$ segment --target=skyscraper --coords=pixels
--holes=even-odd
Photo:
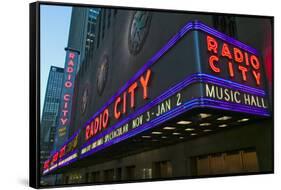
[[[88,9],[87,14],[88,12],[87,21],[87,27],[86,32],[87,30],[86,36],[85,50],[84,56],[86,55],[89,50],[91,45],[93,45],[95,36],[97,19],[98,14],[99,16],[100,10],[99,8],[91,8],[93,9]]]
[[[64,73],[64,69],[59,67],[51,66],[49,73],[49,74],[44,102],[41,121],[40,136],[40,162],[42,163],[47,159],[49,155],[52,150],[56,131],[56,119],[58,114],[59,106],[61,95],[63,75]]]
[[[77,7],[73,7],[72,10],[70,29],[69,30],[68,47],[78,50],[80,53],[80,59],[79,63],[78,70],[84,59],[90,47],[94,42],[95,34],[95,27],[98,14],[99,16],[100,8],[91,8]]]
[[[79,58],[73,62],[75,62],[75,66],[74,73],[76,73],[79,69],[83,63],[85,59],[90,48],[94,43],[96,23],[97,17],[100,11],[100,8],[93,8],[73,7],[72,12],[70,25],[68,43],[67,49],[76,50],[74,51],[79,52]],[[56,129],[56,135],[54,144],[53,148],[54,150],[60,147],[64,141],[69,135],[70,123],[64,124],[63,128],[60,122],[62,118],[57,118]],[[71,117],[71,111],[72,107],[70,106],[67,111],[69,119]],[[68,58],[66,58],[65,69],[67,71]],[[75,82],[76,75],[73,75],[72,78],[74,84]],[[62,97],[61,98],[61,104],[63,104]],[[73,93],[71,90],[71,97]],[[62,108],[62,105],[59,106]],[[65,114],[65,110],[63,110]]]

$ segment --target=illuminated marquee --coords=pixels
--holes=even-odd
[[[59,166],[48,165],[51,161],[46,161],[45,173],[50,172],[55,167],[62,167],[75,161],[86,157],[140,133],[150,129],[194,108],[204,107],[250,114],[258,116],[269,116],[268,105],[263,83],[262,66],[256,50],[207,26],[199,22],[189,22],[136,73],[108,102],[87,121],[85,125],[77,131],[71,139],[66,142],[67,145],[72,141],[74,137],[80,136],[80,147],[76,147],[70,152],[61,157],[56,153],[53,154],[51,160]],[[161,93],[153,97],[154,91],[159,87],[154,83],[157,79],[164,80],[173,80],[172,77],[168,77],[158,72],[154,72],[154,63],[163,64],[164,59],[159,59],[172,48],[176,48],[177,42],[185,37],[188,32],[195,37],[189,38],[190,42],[200,40],[205,43],[198,47],[195,46],[196,50],[201,52],[201,60],[190,65],[197,69],[197,72],[190,73],[186,73],[183,78],[162,90]],[[144,104],[140,105],[136,103],[136,95],[140,96]],[[64,145],[58,152],[64,152]],[[170,64],[170,68],[173,68],[173,64]],[[196,64],[201,64],[199,68]]]
[[[136,107],[135,103],[135,99],[136,93],[141,93],[144,100],[148,98],[148,86],[151,74],[151,70],[149,69],[148,69],[145,74],[140,77],[138,81],[136,81],[127,88],[120,96],[116,97],[111,107],[107,107],[86,126],[85,138],[86,142],[88,140],[104,129],[108,128],[109,122],[109,118],[116,119],[114,120],[119,120],[122,115],[125,114],[133,108]]]
[[[45,161],[43,167],[44,174],[49,172],[53,170],[59,168],[57,167],[62,167],[71,163],[76,160],[77,160],[78,156],[78,152],[77,148],[78,144],[79,133],[77,133],[69,139],[59,150],[54,153],[53,154],[50,159]]]

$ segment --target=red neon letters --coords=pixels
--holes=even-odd
[[[65,71],[67,73],[64,84],[65,88],[69,88],[73,87],[72,80],[74,69],[74,64],[75,64],[73,59],[75,58],[75,54],[71,52],[70,52],[68,56],[69,60],[67,64],[67,67]],[[66,126],[69,119],[68,115],[70,107],[71,96],[69,93],[65,93],[63,96],[62,109],[62,113],[60,118],[60,122],[62,126]]]
[[[107,107],[102,113],[93,120],[86,126],[85,139],[87,140],[95,135],[99,132],[104,128],[107,128],[109,121],[109,111]]]
[[[219,46],[219,42],[214,38],[210,36],[207,35],[206,42],[207,40],[207,50],[211,53],[212,53],[209,58],[209,66],[211,70],[215,73],[221,73],[222,71],[223,64],[227,64],[227,68],[229,75],[232,79],[235,75],[240,74],[242,80],[247,82],[249,77],[253,77],[254,81],[255,81],[256,85],[260,85],[261,81],[260,67],[260,63],[258,57],[255,55],[248,53],[247,52],[236,47],[230,48],[228,44],[224,42],[221,46]],[[223,63],[222,58],[226,58],[228,61],[225,63]]]
[[[140,90],[142,90],[142,98],[147,100],[148,96],[148,87],[151,76],[151,70],[149,69],[138,79],[140,80],[136,81],[128,87],[128,89],[123,92],[120,96],[116,97],[112,105],[113,111],[113,118],[117,120],[121,118],[121,116],[127,113],[128,109],[133,109],[136,105],[136,93]],[[90,139],[105,128],[107,128],[109,124],[109,108],[106,108],[101,114],[94,119],[86,126],[85,137],[86,140]],[[126,106],[129,105],[129,108]]]
[[[65,145],[60,149],[59,154],[59,158],[62,158],[65,154],[66,149],[66,145]]]
[[[60,152],[56,152],[53,156],[52,158],[51,165],[53,165],[57,160],[58,162],[59,153]]]
[[[44,163],[43,168],[45,170],[49,168],[50,160],[46,160]]]
[[[123,95],[116,98],[115,102],[114,103],[114,115],[115,119],[119,119],[121,115],[125,114],[127,110],[127,106],[126,108],[127,102],[127,94],[129,94],[130,104],[130,108],[134,108],[135,106],[135,94],[137,90],[138,87],[140,86],[142,90],[142,95],[143,99],[147,99],[148,97],[148,84],[150,79],[151,73],[151,69],[147,70],[145,74],[140,77],[139,82],[135,82],[129,87],[127,91],[123,92]]]

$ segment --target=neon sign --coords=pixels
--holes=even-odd
[[[78,65],[78,60],[79,52],[75,50],[68,48],[64,49],[67,51],[66,55],[65,68],[63,86],[60,105],[60,110],[59,114],[57,131],[56,136],[55,142],[54,144],[55,148],[60,147],[62,144],[66,139],[68,135],[68,129],[67,129],[70,123],[71,114],[72,100],[72,94],[73,96],[75,77]],[[62,155],[64,154],[65,150],[66,149],[62,148],[59,154]]]
[[[74,70],[74,64],[75,66],[74,58],[76,57],[75,53],[71,52],[69,52],[68,57],[69,61],[68,59],[66,70],[65,68],[66,75],[65,79],[64,86],[66,89],[70,89],[74,84],[73,83],[73,79],[75,75]],[[65,92],[63,95],[62,109],[61,112],[62,112],[61,116],[59,120],[61,125],[64,126],[69,122],[69,115],[70,104],[71,98],[72,98],[70,93]]]
[[[89,122],[89,123],[86,127],[85,138],[86,142],[88,140],[100,132],[108,127],[109,123],[109,118],[116,119],[114,120],[118,120],[122,117],[121,116],[127,113],[129,109],[133,109],[136,105],[135,101],[136,97],[136,93],[140,92],[141,93],[144,100],[148,98],[148,86],[151,76],[151,71],[149,68],[139,79],[139,80],[132,83],[121,95],[116,97],[111,107],[109,106],[102,111],[102,112]]]
[[[232,78],[236,75],[241,75],[243,81],[247,81],[249,77],[253,77],[258,87],[261,83],[261,79],[260,68],[261,68],[259,59],[256,55],[248,53],[248,52],[241,49],[237,47],[230,48],[229,44],[227,42],[223,42],[220,48],[219,46],[219,42],[215,38],[210,36],[211,35],[207,35],[206,40],[208,52],[210,53],[209,60],[209,65],[211,70],[215,73],[220,73],[222,65],[225,64],[227,65],[227,69],[230,77]],[[226,63],[223,63],[226,61],[222,61],[221,58],[225,58],[227,59]],[[234,67],[237,67],[237,71],[236,73]]]
[[[250,114],[260,116],[269,116],[268,105],[265,91],[262,87],[261,70],[262,66],[256,50],[207,26],[197,21],[188,23],[162,48],[113,96],[105,103],[103,107],[92,116],[65,144],[69,144],[74,137],[80,136],[82,140],[80,147],[76,147],[66,154],[56,162],[60,168],[77,160],[82,159],[92,154],[161,124],[191,109],[204,107]],[[193,73],[189,73],[183,78],[165,89],[155,97],[151,98],[154,89],[159,88],[154,86],[153,80],[161,77],[161,73],[157,72],[153,72],[153,64],[157,63],[161,64],[160,58],[172,48],[176,48],[176,43],[185,36],[188,32],[201,32],[200,34],[203,38],[204,46],[195,50],[206,53],[206,61],[200,63],[208,68],[211,73],[200,70]],[[220,77],[226,67],[227,69],[228,78]],[[137,94],[144,103],[140,106],[136,101]],[[254,81],[257,88],[247,83],[250,78]],[[45,169],[46,173],[50,172],[52,165]],[[241,82],[234,81],[236,77],[240,77]],[[64,146],[60,149],[63,153]],[[164,79],[168,78],[164,75]]]
[[[205,74],[196,73],[190,76],[189,76],[181,82],[175,85],[153,100],[129,115],[124,119],[97,135],[81,146],[80,158],[86,157],[96,152],[133,136],[156,126],[191,109],[201,107],[201,106],[231,111],[235,111],[263,116],[268,116],[269,114],[267,110],[266,101],[264,91],[249,87],[233,82],[234,83],[229,83],[225,80]],[[199,93],[200,86],[200,82],[202,82],[206,85],[210,84],[223,86],[223,88],[235,89],[231,92],[233,101],[226,101],[221,98],[217,98],[213,94],[215,90],[205,88],[205,93],[201,95],[197,94],[198,98],[194,98],[190,91],[192,86],[193,90],[197,89]],[[251,105],[251,100],[245,99],[245,102],[239,102],[241,97],[248,97],[248,95],[256,99],[259,103],[256,102]],[[229,97],[231,100],[231,96],[229,93]],[[234,99],[238,100],[236,103]]]

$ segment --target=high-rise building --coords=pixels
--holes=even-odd
[[[87,30],[86,37],[85,50],[85,55],[86,55],[90,48],[90,46],[92,46],[94,42],[96,28],[97,18],[98,14],[99,16],[100,10],[99,8],[91,8],[93,9],[88,9],[87,14],[88,12],[87,19],[87,27],[86,32]]]
[[[76,73],[82,65],[91,46],[93,46],[95,35],[96,22],[98,14],[99,14],[100,10],[99,8],[92,8],[94,9],[79,7],[73,7],[72,12],[69,32],[68,45],[67,49],[74,50],[79,54],[79,58],[75,62],[75,69],[74,73]],[[57,122],[55,142],[53,148],[54,150],[60,147],[64,141],[69,135],[70,122],[69,123],[63,127],[60,124],[60,119],[62,118],[57,118]],[[72,107],[70,106],[67,111],[69,119],[71,116],[71,111]],[[68,61],[66,57],[65,69],[67,69]],[[76,76],[74,74],[72,77],[74,84]],[[63,97],[61,97],[61,102],[62,101]],[[70,94],[73,94],[72,90]]]
[[[169,106],[163,108],[167,100],[176,106],[176,96],[181,97],[178,105],[187,105],[185,99],[182,104],[182,97],[189,97],[194,100],[195,90],[187,90],[189,95],[183,94],[181,90],[177,95],[171,85],[187,79],[193,70],[199,71],[213,78],[220,80],[218,73],[211,71],[208,63],[209,55],[206,49],[206,34],[212,36],[215,30],[226,39],[235,38],[254,47],[261,47],[263,39],[261,28],[257,22],[249,22],[243,18],[239,18],[240,24],[236,24],[237,17],[215,17],[208,15],[199,15],[179,14],[172,16],[164,13],[110,9],[102,9],[99,14],[96,26],[96,35],[94,43],[89,52],[76,77],[75,90],[77,92],[73,101],[72,120],[70,134],[80,134],[78,145],[79,158],[75,163],[75,170],[71,164],[63,170],[55,171],[62,174],[63,183],[69,184],[76,183],[102,182],[137,179],[141,180],[188,176],[195,176],[221,174],[228,174],[234,171],[238,173],[264,171],[272,171],[271,148],[272,121],[270,117],[257,120],[259,116],[253,116],[255,107],[250,106],[248,112],[238,109],[239,103],[227,110],[226,106],[219,107],[219,103],[215,103],[196,112],[187,111],[180,115],[176,115]],[[129,111],[128,90],[134,83],[138,88],[140,75],[146,68],[150,68],[153,76],[150,84],[149,99],[143,99],[143,94],[135,95],[131,111]],[[136,131],[141,131],[141,126],[145,128],[154,122],[167,121],[135,136],[127,132],[127,126]],[[108,120],[101,131],[93,121],[101,121],[100,117],[109,115]],[[226,87],[233,88],[230,84],[234,82],[252,86],[256,84],[240,80],[234,81],[226,76],[229,81]],[[204,89],[199,89],[199,106],[207,91],[204,84]],[[160,103],[154,103],[155,107],[147,108],[147,112],[142,111],[145,107],[159,100],[164,94],[165,100]],[[194,26],[204,28],[209,26],[215,29],[210,29],[209,33],[198,30]],[[167,92],[173,92],[175,96],[166,97]],[[143,123],[146,113],[149,124]],[[187,30],[188,26],[193,25],[195,29]],[[261,31],[249,34],[250,30]],[[137,102],[141,105],[139,110],[136,106]],[[195,18],[205,25],[198,24]],[[148,69],[145,76],[150,76]],[[153,122],[151,115],[156,115]],[[182,31],[188,31],[184,36]],[[212,78],[205,80],[211,82]],[[142,124],[137,124],[140,119]],[[236,140],[243,138],[243,141]],[[231,171],[228,166],[232,167]]]
[[[80,56],[79,65],[82,64],[85,57],[90,47],[94,42],[95,35],[96,21],[100,11],[100,8],[91,8],[77,7],[73,7],[72,11],[70,27],[69,34],[68,43],[68,47],[78,50],[80,52]],[[80,65],[79,67],[78,65],[78,71],[79,69]]]
[[[51,66],[48,79],[45,96],[43,109],[42,113],[41,124],[40,135],[41,133],[40,140],[40,162],[42,163],[47,159],[49,155],[52,150],[56,131],[56,119],[58,114],[59,106],[61,95],[63,75],[64,73],[64,69],[59,67]]]

